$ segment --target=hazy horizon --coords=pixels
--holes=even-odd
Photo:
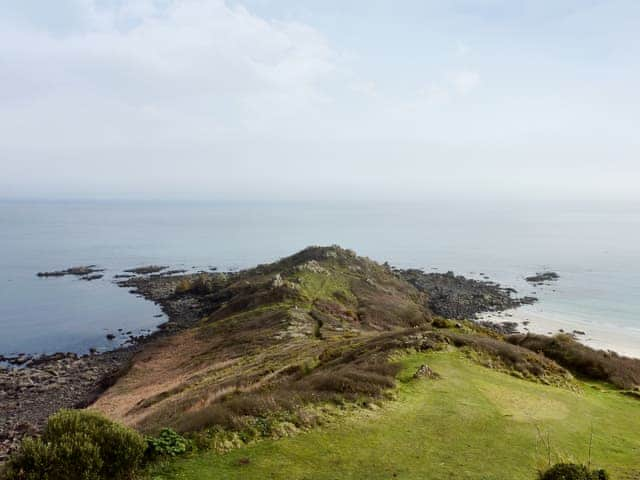
[[[516,2],[501,0],[337,2],[182,0],[65,0],[53,3],[0,1],[0,171],[0,198],[140,199],[285,201],[344,200],[409,202],[441,197],[527,201],[563,200],[619,204],[640,202],[640,138],[637,134],[640,72],[640,3],[631,1],[564,1]]]

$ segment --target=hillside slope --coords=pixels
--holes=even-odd
[[[548,459],[549,444],[553,455],[567,454],[581,461],[593,425],[598,451],[592,458],[628,479],[638,479],[640,403],[632,395],[640,370],[640,362],[580,346],[571,339],[505,336],[503,331],[464,320],[462,313],[514,304],[510,292],[491,284],[487,293],[474,281],[468,295],[463,278],[437,278],[436,302],[417,271],[399,271],[337,247],[311,247],[277,262],[237,273],[147,277],[128,280],[124,284],[161,303],[173,315],[164,335],[153,337],[133,358],[129,370],[90,407],[148,434],[169,426],[191,437],[202,454],[173,466],[178,473],[157,473],[162,478],[393,478],[394,472],[401,478],[532,478],[536,467]],[[597,379],[611,381],[628,392],[609,386],[595,388],[573,377],[572,371],[582,375],[598,372]],[[411,379],[418,366],[427,365],[443,377],[424,379]],[[462,297],[465,308],[440,309],[449,301],[460,302]],[[432,310],[457,312],[457,320],[446,319]]]
[[[168,425],[186,432],[218,425],[234,429],[245,427],[246,418],[281,410],[291,411],[310,403],[378,396],[393,385],[397,367],[388,361],[388,354],[400,348],[434,349],[450,343],[496,349],[495,340],[483,337],[482,345],[468,334],[479,332],[459,324],[456,334],[432,328],[434,316],[429,307],[429,295],[404,280],[399,272],[338,247],[311,247],[279,261],[234,274],[212,274],[183,277],[158,277],[164,293],[171,301],[196,305],[204,317],[191,328],[156,339],[134,357],[129,372],[101,397],[93,407],[120,421],[145,431],[153,431]],[[519,363],[520,373],[562,382],[567,373],[553,362],[520,347],[500,345],[499,349],[525,353],[504,359],[509,363]]]
[[[285,397],[296,391],[296,403],[331,397],[334,393],[353,396],[362,393],[375,394],[392,385],[394,370],[387,365],[380,353],[395,346],[393,338],[388,345],[375,346],[379,333],[428,326],[431,320],[431,313],[425,306],[425,295],[384,267],[340,248],[311,248],[275,263],[229,276],[213,275],[173,279],[176,298],[196,297],[209,313],[194,327],[151,343],[134,358],[129,372],[98,400],[94,406],[114,418],[144,430],[152,430],[169,425],[184,430],[193,430],[216,422],[230,426],[232,420],[221,405],[232,397],[257,397],[256,393],[268,389],[272,397],[277,395],[273,389],[279,389]],[[339,360],[345,352],[359,349],[365,354],[362,361]],[[303,373],[312,369],[310,376]]]
[[[381,409],[366,409],[311,432],[280,440],[266,440],[223,454],[204,453],[158,468],[152,476],[155,480],[276,479],[290,480],[373,479],[443,480],[452,478],[464,480],[533,480],[537,469],[547,465],[550,452],[551,461],[568,460],[587,463],[592,429],[591,464],[607,469],[615,480],[638,480],[640,476],[640,407],[636,400],[597,385],[581,384],[581,393],[522,380],[478,366],[458,351],[409,354],[403,357],[397,400],[385,403]],[[441,376],[436,380],[414,379],[412,373],[425,362]]]

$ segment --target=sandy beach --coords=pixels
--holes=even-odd
[[[590,322],[582,322],[576,319],[544,311],[537,305],[532,305],[497,313],[482,314],[479,319],[497,322],[504,321],[517,322],[519,331],[541,334],[573,333],[580,342],[593,348],[614,351],[621,355],[637,358],[640,358],[640,329],[624,328],[610,324],[597,325]]]

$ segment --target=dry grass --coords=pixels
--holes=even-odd
[[[489,366],[500,367],[528,378],[538,380],[548,383],[570,385],[572,376],[563,368],[554,361],[541,354],[524,347],[506,342],[500,339],[479,335],[457,334],[450,333],[448,336],[456,347],[469,347],[475,350],[488,355],[499,364]]]
[[[640,360],[624,357],[612,352],[596,350],[581,344],[568,335],[557,335],[553,337],[529,334],[527,335],[515,335],[508,338],[510,343],[538,352],[554,360],[559,364],[577,374],[592,379],[606,381],[622,389],[630,389],[640,385]]]

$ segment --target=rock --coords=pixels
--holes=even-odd
[[[106,335],[107,340],[111,341],[115,339],[117,337],[114,334],[110,333]]]
[[[94,275],[90,275],[82,276],[81,279],[86,281],[90,281],[97,280],[103,278],[104,275],[100,274],[92,274]]]
[[[105,271],[101,269],[96,268],[96,265],[89,265],[87,266],[83,266],[71,267],[64,270],[55,271],[47,272],[38,272],[37,275],[39,277],[61,277],[67,275],[81,276],[82,277],[91,276],[96,273]],[[101,274],[100,278],[103,276]]]
[[[302,271],[306,270],[314,273],[318,273],[327,274],[329,273],[326,268],[322,267],[316,260],[312,259],[297,267],[298,271]]]
[[[414,374],[413,377],[414,379],[423,378],[427,378],[432,379],[439,378],[439,375],[431,369],[430,368],[430,367],[425,364],[422,364]]]
[[[170,267],[166,266],[149,265],[147,266],[138,267],[125,270],[126,273],[141,274],[145,274],[158,273]]]
[[[559,275],[555,272],[551,271],[544,272],[539,272],[534,275],[526,277],[525,280],[528,282],[536,284],[541,285],[545,282],[555,281],[559,279]]]
[[[284,281],[281,276],[279,272],[278,275],[277,273],[273,279],[272,283],[272,287],[274,288],[279,288],[284,286]]]
[[[10,359],[7,361],[11,364],[20,366],[25,364],[29,362],[32,358],[31,356],[24,354],[22,354],[18,356]]]
[[[538,301],[531,297],[518,298],[513,296],[515,290],[511,288],[503,288],[496,283],[469,279],[462,276],[457,276],[451,271],[444,274],[438,273],[428,273],[415,269],[397,270],[399,275],[417,288],[417,289],[428,294],[427,305],[432,312],[446,318],[458,320],[474,318],[479,313],[503,311]]]

